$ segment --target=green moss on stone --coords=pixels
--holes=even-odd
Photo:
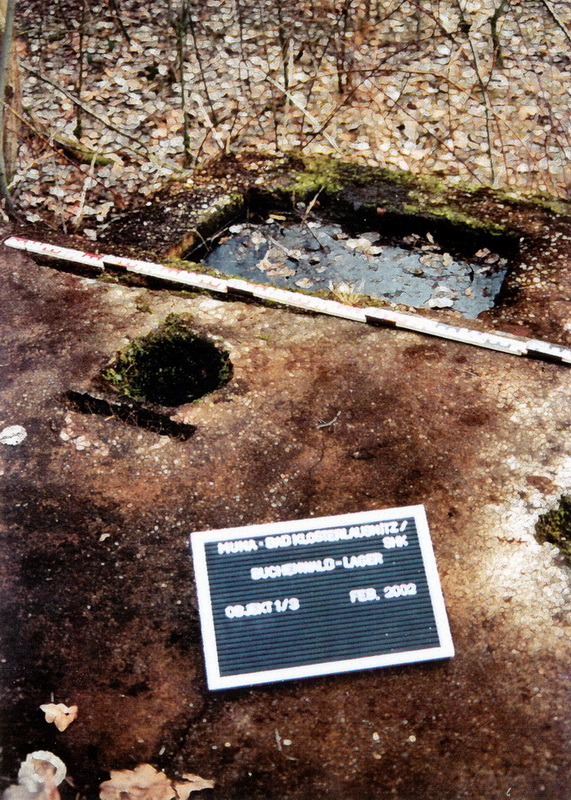
[[[427,217],[433,216],[446,220],[454,226],[461,227],[465,229],[469,229],[480,234],[484,233],[491,236],[505,236],[509,234],[509,230],[504,226],[468,214],[460,210],[449,205],[443,205],[439,207],[430,206],[429,208],[411,204],[404,204],[403,210]]]
[[[549,542],[557,546],[563,554],[568,564],[571,566],[571,496],[562,496],[558,506],[540,517],[536,526],[536,537],[540,543]]]
[[[379,205],[386,211],[429,219],[435,217],[463,229],[495,237],[509,234],[509,229],[502,225],[481,218],[464,210],[462,205],[473,200],[480,189],[464,189],[464,198],[458,197],[458,190],[450,187],[441,179],[433,176],[415,175],[407,171],[369,167],[342,161],[329,157],[307,157],[302,159],[303,169],[294,173],[292,182],[280,190],[291,195],[296,199],[307,201],[316,195],[337,196],[343,192],[368,187],[371,198],[367,205]]]
[[[231,220],[238,217],[244,213],[246,208],[244,195],[240,192],[233,192],[219,198],[205,211],[199,214],[196,224],[197,233],[205,238],[216,232]]]

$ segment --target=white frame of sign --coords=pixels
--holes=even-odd
[[[455,653],[425,510],[423,504],[396,508],[353,513],[342,515],[195,532],[190,536],[194,565],[208,688],[212,690],[229,689],[271,682],[369,669],[452,657]],[[346,659],[299,666],[222,676],[220,672],[207,560],[205,545],[209,543],[289,534],[397,520],[405,517],[414,517],[416,525],[423,565],[427,579],[429,594],[437,630],[439,646],[425,649],[395,652],[387,654]]]

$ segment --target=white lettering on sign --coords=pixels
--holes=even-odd
[[[218,542],[217,547],[219,555],[253,552],[264,546],[267,550],[327,543],[332,543],[357,539],[379,537],[383,537],[383,546],[387,549],[397,547],[404,547],[408,545],[406,534],[402,533],[407,527],[407,520],[400,521],[392,520],[391,521],[345,527],[309,531],[266,536],[258,542],[253,538],[233,540]]]
[[[281,613],[288,611],[296,611],[300,609],[300,600],[296,597],[247,603],[230,605],[225,608],[225,616],[229,619],[239,619],[246,617],[258,616],[264,614],[269,614],[274,612]]]
[[[408,546],[407,534],[400,534],[396,536],[388,536],[383,538],[383,546],[387,549],[406,547]]]
[[[291,562],[278,565],[273,565],[254,567],[250,569],[251,580],[261,580],[332,571],[339,567],[346,569],[351,569],[376,566],[383,563],[383,555],[378,552],[372,552],[356,555],[344,556],[340,559],[326,558],[307,561]]]
[[[304,546],[322,543],[328,543],[380,536],[397,535],[402,534],[407,525],[407,520],[400,522],[393,520],[392,521],[356,526],[301,532],[290,534],[283,534],[265,537],[264,544],[267,549],[274,549],[295,546]]]
[[[265,537],[265,547],[268,549],[272,549],[280,547],[287,547],[291,546],[292,542],[292,538],[290,534],[285,534],[278,536],[271,536]]]
[[[376,552],[349,556],[343,556],[342,561],[343,568],[350,569],[360,567],[375,566],[383,563],[383,554]]]
[[[386,599],[391,599],[399,597],[416,595],[417,591],[416,583],[405,583],[389,586],[384,586],[383,592]]]
[[[364,602],[377,601],[381,600],[381,598],[374,587],[366,587],[368,588],[355,589],[350,591],[349,595],[351,603],[360,602]]]
[[[258,550],[258,543],[253,539],[239,539],[241,540],[226,541],[218,542],[217,548],[220,555],[225,554],[249,552]]]
[[[325,558],[310,561],[292,562],[280,565],[273,565],[261,567],[255,567],[251,568],[250,572],[252,580],[269,579],[306,574],[313,574],[317,572],[326,572],[334,570],[336,565],[334,558]]]

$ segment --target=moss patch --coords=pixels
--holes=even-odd
[[[538,521],[536,527],[536,537],[540,543],[549,542],[556,545],[564,555],[568,564],[571,566],[571,496],[563,495],[558,506],[549,512],[541,516]]]
[[[138,401],[145,401],[166,406],[175,406],[192,401],[226,384],[231,377],[232,367],[228,353],[219,349],[207,338],[190,329],[183,320],[170,316],[158,330],[132,342],[102,374],[103,380],[123,395]]]
[[[340,161],[332,157],[320,156],[304,157],[302,163],[303,169],[293,173],[293,182],[285,189],[295,197],[303,199],[311,199],[315,194],[322,193],[326,195],[333,196],[347,189],[375,185],[377,190],[385,184],[389,185],[392,190],[400,194],[397,190],[408,189],[417,185],[420,179],[409,173],[386,169],[367,167],[349,162]]]

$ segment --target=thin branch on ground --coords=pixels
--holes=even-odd
[[[538,0],[546,9],[549,15],[564,34],[570,43],[571,41],[571,34],[564,22],[561,19],[549,1],[550,0]]]
[[[114,15],[120,31],[127,44],[131,44],[131,38],[128,32],[121,16],[120,6],[119,8],[118,0],[108,0],[109,7],[110,7]]]
[[[48,155],[52,153],[56,153],[70,165],[80,174],[85,177],[88,173],[77,163],[77,161],[62,150],[56,138],[52,135],[47,135],[42,132],[39,127],[24,116],[20,114],[6,103],[6,105],[22,124],[26,126],[50,151]],[[119,194],[106,184],[93,173],[93,180],[112,195],[116,203],[120,203],[120,198]]]
[[[479,57],[470,34],[470,23],[467,22],[460,0],[456,0],[456,4],[460,15],[461,24],[460,28],[465,34],[470,48],[474,68],[482,96],[483,104],[485,112],[485,125],[488,157],[490,166],[490,174],[491,184],[495,186],[496,180],[496,171],[494,157],[494,151],[491,127],[491,103],[487,86],[482,75],[480,67]]]
[[[334,148],[336,152],[341,153],[342,151],[337,142],[327,133],[323,130],[320,122],[298,101],[296,97],[278,82],[274,80],[267,74],[263,72],[265,80],[269,82],[287,97],[291,103],[297,107],[309,121],[314,128],[314,130],[324,137],[330,146]]]
[[[81,97],[83,86],[84,69],[85,57],[85,50],[84,45],[85,41],[87,10],[87,0],[82,0],[80,17],[79,30],[78,59],[78,76],[75,88],[77,98],[81,101]],[[79,104],[76,107],[76,124],[74,134],[79,141],[81,139],[83,131],[82,110]]]

